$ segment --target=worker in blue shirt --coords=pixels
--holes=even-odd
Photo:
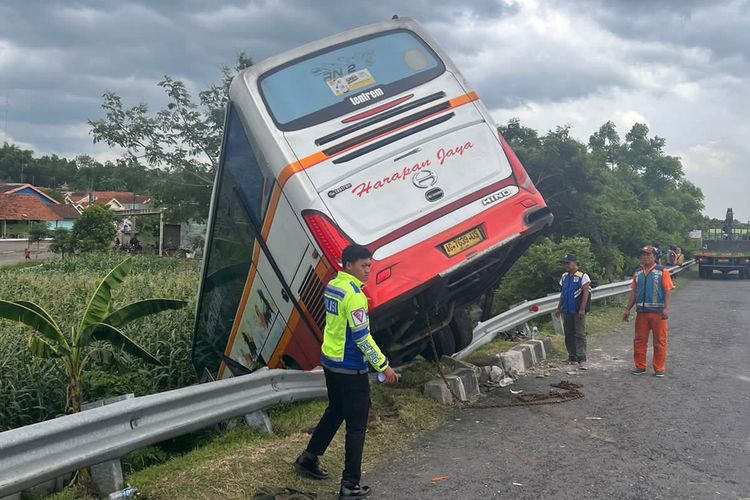
[[[376,371],[383,374],[385,384],[397,382],[396,374],[370,334],[367,299],[362,290],[370,274],[371,254],[366,247],[351,245],[342,252],[342,269],[326,287],[324,293],[326,316],[323,343],[321,347],[321,363],[324,369],[329,403],[304,452],[299,456],[294,465],[299,473],[317,479],[326,479],[330,474],[320,467],[318,457],[324,453],[344,420],[346,423],[345,450],[345,463],[339,495],[341,499],[361,499],[372,493],[370,487],[360,485],[362,456],[370,404],[368,364]]]
[[[566,271],[560,278],[561,294],[556,313],[559,318],[562,314],[562,319],[569,364],[577,364],[580,369],[584,370],[588,369],[586,353],[586,328],[585,323],[586,315],[590,309],[590,277],[585,273],[579,270],[576,255],[567,253],[562,260]]]

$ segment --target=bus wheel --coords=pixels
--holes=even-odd
[[[444,355],[451,355],[456,352],[454,336],[450,326],[432,334],[435,342],[435,349],[437,352],[437,359],[435,358],[429,336],[426,340],[425,346],[422,352],[423,357],[429,360],[435,361],[440,359]]]

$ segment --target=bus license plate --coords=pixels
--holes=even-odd
[[[465,250],[482,242],[485,238],[479,228],[475,228],[466,233],[465,233],[442,245],[444,250],[449,257],[451,257]]]

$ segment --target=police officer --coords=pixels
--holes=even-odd
[[[324,369],[329,403],[304,452],[299,456],[294,465],[299,473],[317,479],[326,479],[330,474],[320,467],[318,457],[324,453],[343,421],[346,421],[345,462],[340,491],[340,499],[359,499],[368,496],[371,491],[370,487],[360,485],[362,457],[370,403],[370,393],[368,373],[368,362],[376,371],[384,374],[386,384],[396,382],[397,376],[370,334],[367,299],[362,290],[369,276],[371,264],[371,254],[367,248],[355,244],[343,249],[342,260],[343,269],[327,286],[324,293],[326,313],[326,322],[321,353],[321,363]]]
[[[566,348],[568,352],[568,364],[578,364],[581,370],[587,370],[586,345],[586,330],[585,323],[586,315],[590,308],[590,277],[585,273],[579,270],[575,254],[566,254],[562,260],[566,271],[560,278],[561,294],[556,313],[558,317],[562,314]]]

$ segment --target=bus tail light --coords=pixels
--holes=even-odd
[[[531,179],[518,158],[512,149],[499,132],[498,137],[501,143],[504,152],[512,169],[513,174],[517,182],[519,187],[527,191],[532,194],[536,194],[537,191]]]
[[[343,249],[352,244],[351,240],[345,235],[324,215],[318,212],[312,211],[303,212],[304,219],[313,236],[331,265],[337,270],[341,270],[341,261]]]

